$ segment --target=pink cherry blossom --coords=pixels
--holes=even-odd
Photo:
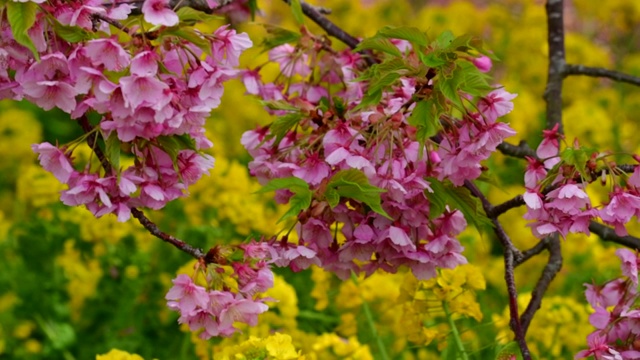
[[[480,71],[485,73],[491,70],[492,66],[492,62],[490,58],[484,55],[473,59],[473,63]]]
[[[485,97],[480,100],[478,104],[478,110],[491,122],[495,121],[498,118],[507,114],[513,110],[514,106],[512,100],[518,95],[509,93],[503,89],[498,89],[491,92]]]
[[[142,12],[144,16],[145,21],[153,25],[174,26],[178,24],[179,20],[178,15],[174,11],[170,9],[169,4],[169,0],[145,0],[142,8]]]
[[[32,145],[32,150],[39,155],[38,158],[41,165],[44,169],[51,172],[61,183],[67,183],[72,175],[75,171],[67,155],[60,149],[47,142],[44,143]]]

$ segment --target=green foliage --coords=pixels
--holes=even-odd
[[[353,199],[363,203],[379,214],[391,219],[381,206],[380,194],[386,191],[370,184],[364,173],[355,169],[341,170],[335,174],[328,183],[324,195],[332,208],[339,204],[340,198],[344,198]]]
[[[38,8],[38,4],[31,2],[10,2],[12,1],[6,3],[7,18],[9,22],[14,39],[20,44],[25,46],[31,50],[34,56],[39,60],[39,55],[31,38],[28,34],[28,30],[35,24],[36,18],[36,11]]]
[[[434,178],[428,178],[432,192],[425,189],[425,193],[431,203],[430,214],[431,217],[436,217],[443,213],[448,205],[451,210],[457,209],[461,211],[468,223],[472,224],[479,229],[492,225],[490,220],[486,215],[478,198],[474,197],[466,187],[456,187],[447,180],[442,182]]]
[[[308,209],[311,203],[313,192],[309,189],[309,185],[302,179],[294,177],[290,177],[286,178],[274,179],[262,187],[257,193],[263,193],[278,190],[289,190],[294,194],[289,200],[289,209],[278,221],[278,223],[290,217],[295,217],[302,211]]]

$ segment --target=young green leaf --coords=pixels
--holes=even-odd
[[[429,45],[429,40],[426,34],[417,28],[413,27],[392,27],[386,26],[378,31],[378,34],[387,38],[391,38],[405,40],[418,45],[425,47]]]
[[[222,17],[209,14],[199,10],[197,10],[191,7],[185,6],[179,8],[176,12],[181,22],[190,22],[188,23],[203,21],[210,21],[223,19]]]
[[[64,25],[57,21],[53,21],[53,27],[56,34],[67,42],[74,43],[80,42],[92,39],[93,35],[89,32],[79,27],[75,26],[70,26]]]
[[[105,152],[108,159],[113,169],[114,170],[119,173],[120,165],[120,154],[121,156],[120,147],[121,143],[117,136],[117,133],[113,130],[105,141]]]
[[[443,112],[442,109],[438,108],[437,103],[432,99],[427,99],[417,103],[408,119],[407,120],[410,125],[414,126],[418,130],[417,139],[419,143],[424,144],[428,138],[436,134],[441,128],[440,119],[439,121],[440,116]]]
[[[365,204],[377,213],[387,218],[392,219],[384,210],[381,206],[381,202],[380,193],[386,192],[386,190],[376,187],[370,184],[364,173],[356,169],[350,169],[348,170],[342,170],[336,173],[331,179],[326,187],[325,196],[332,207],[338,204],[336,200],[336,196],[333,191],[343,198],[353,199]],[[327,192],[330,195],[327,197]]]
[[[198,33],[194,29],[186,27],[175,27],[167,29],[161,33],[161,37],[174,36],[187,41],[195,45],[200,49],[207,55],[211,56],[212,54],[211,44],[206,40]]]
[[[271,133],[275,135],[276,137],[275,143],[278,144],[286,135],[290,129],[297,125],[301,121],[303,117],[301,113],[295,112],[297,113],[289,113],[279,117],[274,121],[270,127]]]
[[[398,57],[402,56],[402,54],[396,46],[392,44],[390,40],[383,38],[375,37],[365,39],[359,43],[355,50],[355,51],[370,50],[374,50],[383,52]]]
[[[30,49],[37,60],[39,60],[39,55],[31,38],[28,34],[28,30],[35,24],[36,18],[36,11],[38,7],[38,4],[31,2],[8,2],[6,6],[7,16],[14,39],[20,44]]]
[[[286,189],[290,191],[294,194],[289,201],[290,208],[278,221],[278,223],[290,217],[296,217],[301,211],[310,208],[313,193],[309,188],[308,183],[301,179],[296,177],[289,177],[285,178],[274,179],[262,187],[257,193],[262,193],[274,191],[282,189]]]
[[[471,194],[469,190],[463,187],[456,187],[448,181],[442,182],[434,178],[427,178],[433,192],[425,191],[427,198],[436,204],[440,204],[444,203],[448,205],[453,209],[457,209],[461,211],[468,223],[473,224],[477,229],[488,226],[492,226],[490,219],[486,216],[478,199]]]
[[[263,41],[262,45],[267,51],[275,47],[282,45],[286,43],[297,43],[299,40],[301,35],[299,33],[295,32],[279,27],[271,25],[265,24],[264,26],[267,33],[268,34]]]
[[[291,8],[294,19],[298,25],[303,25],[304,23],[304,16],[300,0],[291,0],[290,3]]]

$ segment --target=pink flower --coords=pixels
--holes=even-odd
[[[54,174],[54,175],[61,183],[67,183],[70,177],[75,171],[69,159],[63,151],[49,143],[45,142],[40,144],[32,144],[32,150],[39,155],[38,158],[41,165],[44,169]]]
[[[96,66],[103,65],[108,70],[115,71],[119,71],[128,66],[130,62],[130,56],[122,47],[118,42],[110,38],[105,39],[99,39],[91,40],[86,43],[85,50],[86,56],[90,58],[93,65]]]
[[[178,16],[174,11],[169,8],[169,0],[145,0],[142,8],[142,12],[144,15],[144,20],[153,25],[162,25],[170,27],[178,24],[179,20]]]
[[[623,275],[628,276],[636,287],[638,286],[638,259],[637,255],[633,252],[627,249],[622,248],[616,250],[615,254],[619,257],[622,263],[621,267]]]
[[[551,130],[543,130],[543,135],[544,137],[542,141],[539,145],[536,151],[536,154],[540,159],[544,161],[545,168],[550,169],[558,163],[560,162],[560,158],[558,157],[559,151],[559,144],[558,140],[563,138],[563,135],[558,132],[559,126],[557,123]]]
[[[492,66],[492,62],[490,58],[484,55],[477,58],[474,58],[473,63],[478,69],[481,72],[485,73],[491,70]]]
[[[28,96],[33,102],[45,110],[50,110],[55,107],[57,107],[66,112],[69,113],[73,112],[77,105],[75,97],[78,93],[73,86],[68,83],[61,81],[40,81],[36,82],[23,83],[23,88],[24,94]]]
[[[214,35],[216,39],[212,44],[213,50],[213,57],[223,64],[234,67],[239,65],[239,58],[241,53],[252,46],[254,46],[248,35],[245,33],[238,34],[234,29],[228,29],[228,26],[222,26],[215,31]]]
[[[179,310],[181,314],[192,314],[197,308],[206,309],[209,305],[209,296],[205,288],[197,285],[193,281],[190,277],[184,274],[181,274],[172,281],[174,285],[165,296],[165,299]]]
[[[512,111],[514,107],[512,100],[518,95],[509,93],[502,88],[493,91],[479,101],[478,106],[479,111],[491,122],[495,121],[497,118],[505,115]]]
[[[308,76],[312,72],[307,64],[308,60],[308,54],[297,52],[295,48],[289,44],[284,44],[274,48],[269,51],[269,60],[276,62],[280,65],[280,69],[283,74],[288,77],[292,77],[293,75],[298,74],[304,77]]]
[[[165,102],[170,95],[165,93],[164,91],[169,89],[167,84],[159,80],[153,76],[144,76],[133,75],[120,78],[120,83],[122,91],[122,95],[125,101],[126,106],[133,110],[143,105],[146,106],[151,106],[156,105],[161,102]]]

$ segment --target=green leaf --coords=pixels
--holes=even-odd
[[[28,30],[35,24],[36,18],[36,12],[38,8],[38,4],[31,2],[7,2],[7,16],[14,39],[20,44],[30,49],[37,60],[39,61],[39,54],[33,42],[28,34]]]
[[[430,67],[437,68],[442,66],[446,64],[448,62],[440,57],[440,54],[442,54],[438,51],[434,51],[425,55],[422,53],[418,53],[421,61],[424,64]]]
[[[575,168],[585,180],[588,178],[588,173],[586,169],[587,162],[589,161],[590,155],[595,151],[593,149],[582,147],[577,148],[569,147],[563,150],[560,154],[561,159],[567,164],[575,167]]]
[[[72,43],[76,43],[88,40],[93,39],[93,35],[89,32],[79,27],[75,26],[70,26],[64,25],[57,21],[54,21],[53,25],[55,33],[60,37],[66,41]]]
[[[263,41],[262,46],[269,50],[275,47],[282,45],[286,43],[297,43],[301,36],[299,33],[295,32],[279,27],[271,25],[265,24],[264,26],[267,33],[268,34]]]
[[[342,170],[333,175],[326,188],[325,195],[329,204],[333,207],[338,204],[336,197],[333,191],[343,198],[347,198],[355,200],[367,205],[375,212],[387,218],[392,219],[384,210],[381,206],[381,202],[380,193],[386,192],[386,190],[371,185],[364,173],[356,169],[351,169],[347,170]],[[329,195],[327,198],[327,191]]]
[[[486,216],[479,200],[471,194],[469,190],[463,187],[456,187],[448,181],[442,182],[434,178],[427,178],[433,192],[425,191],[425,196],[439,208],[443,203],[449,205],[452,209],[456,209],[461,211],[468,223],[472,224],[479,230],[481,227],[492,226],[491,220]]]
[[[160,148],[169,155],[173,162],[175,168],[177,164],[177,158],[180,150],[182,149],[177,139],[173,136],[160,136],[156,138],[158,144]]]
[[[257,193],[262,193],[274,191],[282,189],[286,189],[290,191],[294,194],[289,201],[290,208],[278,221],[278,223],[290,217],[296,217],[302,211],[310,207],[313,193],[309,188],[308,183],[301,179],[296,177],[284,178],[274,179],[262,187]]]
[[[427,47],[429,44],[429,40],[426,34],[417,28],[413,27],[392,27],[388,26],[379,30],[378,34],[387,38],[390,38],[406,40],[414,44]]]
[[[481,72],[471,63],[467,61],[458,61],[456,70],[461,78],[459,85],[459,89],[473,96],[479,96],[484,94],[488,91],[492,89],[487,80],[489,79],[488,75]]]
[[[417,139],[420,144],[424,144],[428,138],[435,135],[441,128],[440,119],[439,121],[440,115],[444,112],[438,106],[436,102],[432,99],[429,99],[418,102],[407,120],[410,125],[414,126],[418,130]]]
[[[120,168],[120,154],[121,156],[120,147],[121,143],[117,136],[117,133],[113,130],[105,141],[105,152],[108,159],[113,169],[118,173]]]
[[[273,100],[267,101],[261,100],[260,103],[264,106],[265,106],[271,110],[276,110],[295,111],[299,111],[299,108],[296,107],[285,101],[281,100]]]
[[[455,69],[449,78],[445,77],[439,77],[435,85],[436,90],[440,91],[444,96],[447,99],[456,105],[461,108],[463,106],[461,98],[458,92],[461,83],[464,79],[461,73],[458,69]]]
[[[372,80],[369,85],[368,93],[374,93],[382,90],[396,83],[400,76],[397,72],[390,72]]]
[[[191,7],[185,6],[180,8],[176,12],[181,22],[190,22],[208,21],[224,19],[222,17],[209,14],[199,10],[197,10]]]
[[[383,52],[395,56],[400,57],[403,55],[400,51],[396,46],[392,44],[390,40],[385,38],[373,37],[362,40],[355,49],[355,51],[370,50],[374,50]]]
[[[206,54],[210,56],[212,55],[211,44],[206,40],[197,32],[193,28],[183,27],[179,28],[177,27],[167,29],[160,34],[162,38],[169,36],[174,36],[192,43],[199,48]]]
[[[437,43],[438,48],[443,49],[447,48],[452,44],[455,39],[455,37],[451,31],[447,30],[440,34],[436,40],[436,45]]]
[[[190,136],[188,134],[185,134],[181,135],[175,135],[173,136],[175,139],[181,150],[182,149],[187,149],[195,151],[199,150],[198,149],[196,145],[196,141]]]
[[[291,128],[298,124],[303,117],[301,113],[289,113],[279,117],[274,121],[270,127],[271,133],[275,135],[276,137],[275,143],[278,144],[286,135]]]
[[[300,0],[291,0],[290,3],[291,8],[294,19],[295,20],[297,24],[302,25],[304,24],[304,16]]]

